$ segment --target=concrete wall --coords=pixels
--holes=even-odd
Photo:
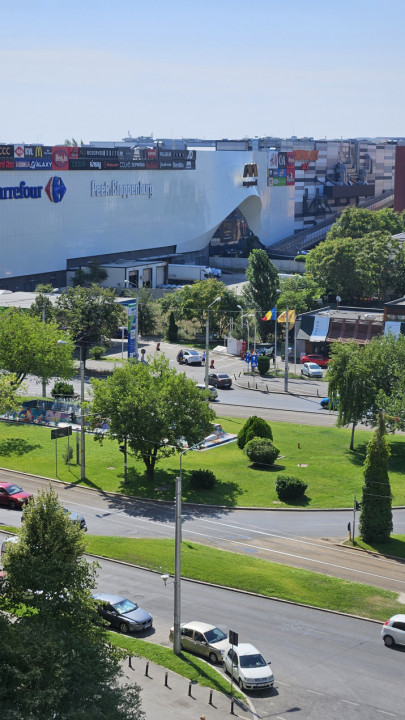
[[[243,272],[247,269],[248,262],[248,258],[238,258],[213,256],[210,259],[211,266],[216,267],[225,271],[229,271],[234,273],[239,272]],[[293,260],[275,259],[271,259],[276,268],[282,273],[296,273],[303,274],[305,271],[305,263],[300,263]]]

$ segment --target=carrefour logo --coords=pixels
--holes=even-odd
[[[63,198],[66,192],[66,188],[61,178],[56,176],[50,178],[45,188],[45,191],[50,201],[55,203],[59,203]]]
[[[18,186],[0,187],[0,200],[23,199],[38,199],[42,198],[42,194],[43,186],[33,186],[27,185],[25,181],[21,181]],[[55,176],[50,178],[45,188],[45,191],[50,201],[54,203],[59,203],[63,198],[66,191],[66,188],[61,178]]]

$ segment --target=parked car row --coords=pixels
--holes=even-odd
[[[248,643],[242,643],[235,646],[230,644],[228,636],[219,628],[209,624],[197,621],[193,621],[181,624],[181,648],[205,657],[213,663],[222,663],[224,671],[230,675],[234,681],[238,683],[241,689],[258,689],[269,688],[274,685],[274,676],[267,662],[256,647]],[[173,642],[175,629],[171,628],[168,639]]]

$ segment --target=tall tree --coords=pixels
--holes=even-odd
[[[364,481],[360,519],[359,523],[360,535],[365,543],[383,543],[388,542],[393,528],[392,513],[392,501],[388,470],[390,452],[386,436],[383,413],[379,412],[378,424],[368,444],[364,469]]]
[[[170,367],[168,358],[156,355],[149,364],[131,362],[120,368],[116,368],[107,380],[92,380],[93,400],[91,404],[90,423],[95,429],[108,418],[109,428],[107,435],[121,443],[126,440],[134,456],[145,463],[148,481],[153,483],[155,466],[160,458],[172,455],[175,451],[184,449],[184,440],[190,445],[198,444],[210,431],[214,413],[203,401],[194,381]],[[103,443],[103,436],[97,435],[96,439]]]
[[[268,322],[261,322],[261,318],[276,304],[278,296],[279,282],[278,271],[268,256],[265,250],[261,249],[254,249],[249,256],[246,272],[247,283],[243,289],[243,293],[247,306],[255,309],[260,316],[259,325],[259,331],[262,339],[266,339],[269,331]]]
[[[16,376],[12,374],[0,374],[0,414],[16,411],[20,407],[21,399],[18,393],[17,386],[21,392],[22,387],[20,383],[19,387],[18,385]]]
[[[82,348],[82,357],[85,364],[89,348],[95,345],[102,345],[108,348],[111,344],[111,337],[115,335],[118,327],[126,322],[125,312],[121,305],[116,302],[116,296],[114,290],[106,288],[102,288],[93,283],[89,288],[79,287],[70,288],[59,297],[55,307],[59,323],[64,330],[69,333],[74,343]]]
[[[234,292],[226,287],[225,283],[212,278],[185,286],[179,291],[167,295],[160,301],[163,313],[173,312],[176,322],[183,320],[193,322],[203,333],[207,317],[208,307],[218,296],[222,299],[210,308],[209,317],[210,332],[217,332],[222,335],[228,330],[230,323],[230,318],[235,316],[238,312],[238,299]]]
[[[350,449],[354,450],[354,433],[356,425],[365,418],[370,407],[373,387],[368,368],[364,361],[363,348],[354,342],[344,344],[334,343],[331,349],[331,355],[332,361],[328,369],[329,389],[329,396],[332,402],[337,403],[338,411],[337,426],[352,425],[352,430],[350,444]]]
[[[19,309],[11,309],[0,315],[0,368],[16,375],[18,385],[22,383],[27,374],[32,374],[42,378],[46,383],[51,377],[71,378],[73,374],[73,362],[72,357],[73,345],[66,335],[58,326],[55,321],[45,323],[39,318]],[[59,344],[60,340],[64,340],[64,344]]]
[[[143,717],[137,686],[119,687],[121,655],[108,644],[108,636],[94,606],[91,594],[95,581],[96,566],[84,559],[85,543],[82,532],[63,511],[53,489],[37,494],[24,512],[25,520],[21,528],[19,542],[11,548],[4,561],[7,575],[0,598],[0,624],[2,628],[2,652],[0,660],[0,670],[3,681],[6,676],[9,682],[0,684],[0,706],[4,720],[42,720],[49,717],[58,720],[135,720]],[[10,622],[5,612],[15,616],[14,622]]]
[[[30,315],[31,315],[45,321],[45,322],[49,322],[54,318],[55,314],[53,305],[51,301],[45,294],[39,293],[30,307],[28,311]]]
[[[360,238],[370,233],[377,231],[388,231],[391,235],[399,233],[405,229],[404,218],[393,210],[388,208],[380,211],[373,211],[361,208],[350,207],[345,209],[333,226],[328,234],[328,238],[332,239],[349,237],[353,238]]]
[[[357,256],[355,244],[350,237],[328,238],[311,250],[307,256],[306,265],[306,272],[320,287],[325,288],[327,294],[339,295],[346,302],[351,302],[357,300],[363,296],[365,291],[364,278],[358,267],[356,260]]]
[[[123,295],[130,297],[137,297],[138,305],[138,324],[139,334],[143,336],[152,335],[155,331],[157,322],[156,317],[156,310],[157,304],[154,300],[152,292],[149,288],[143,287],[136,292],[134,290],[130,289],[124,291]]]
[[[307,312],[316,306],[318,300],[322,297],[323,291],[310,275],[303,275],[295,274],[294,276],[282,280],[280,288],[281,290],[278,300],[278,305],[281,307],[288,305],[290,309],[295,309],[296,314]]]

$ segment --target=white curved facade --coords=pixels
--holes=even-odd
[[[195,169],[185,170],[62,170],[58,169],[40,170],[20,169],[0,172],[0,279],[66,270],[67,259],[138,250],[147,250],[175,246],[177,253],[198,251],[206,247],[221,222],[238,206],[246,219],[250,228],[267,247],[294,232],[294,186],[274,187],[268,185],[268,151],[206,151],[200,150],[196,152]],[[246,164],[254,164],[258,178],[243,177]]]

